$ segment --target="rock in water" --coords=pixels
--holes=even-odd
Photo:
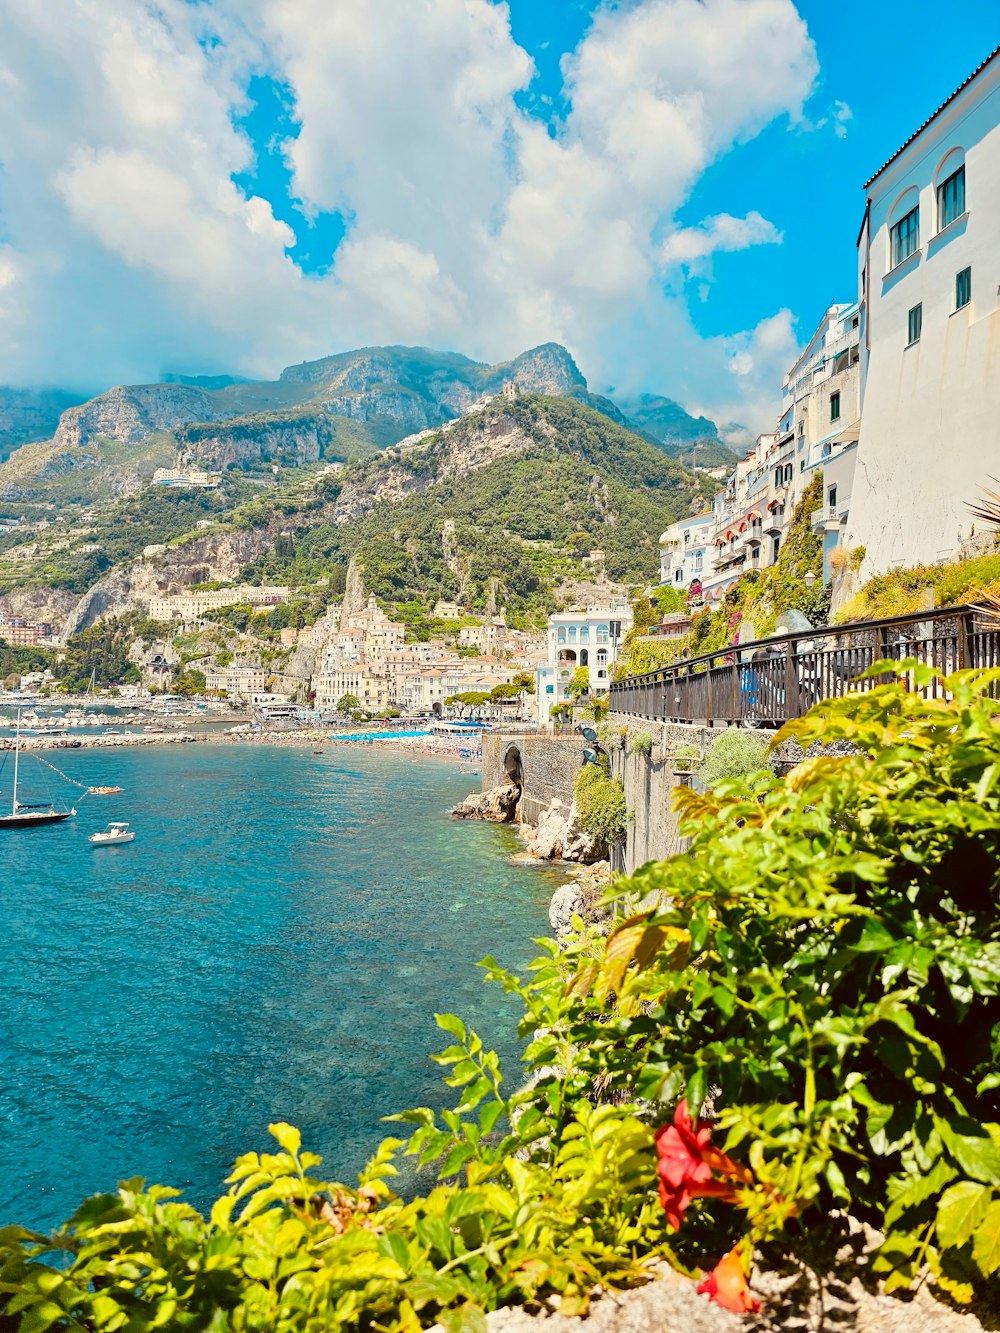
[[[555,890],[548,911],[549,921],[557,939],[562,939],[573,932],[572,918],[576,916],[582,918],[585,910],[585,901],[582,889],[578,882],[572,881]]]
[[[588,864],[599,860],[604,850],[580,826],[575,803],[568,807],[556,797],[540,817],[535,838],[529,847],[532,854],[544,860],[560,859]]]
[[[490,791],[481,794],[473,793],[453,809],[453,815],[458,818],[480,819],[497,823],[508,823],[514,819],[517,805],[520,798],[520,787],[514,783],[500,785]]]

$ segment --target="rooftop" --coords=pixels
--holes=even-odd
[[[980,64],[931,114],[864,184],[866,190],[909,146],[961,93],[989,65],[1000,55],[1000,46],[998,46]]]

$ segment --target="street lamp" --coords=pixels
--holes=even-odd
[[[815,573],[809,570],[804,576],[804,581],[806,588],[811,590],[816,583],[817,577]]]

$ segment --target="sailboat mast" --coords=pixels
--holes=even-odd
[[[21,712],[18,708],[16,726],[15,749],[15,757],[13,783],[12,814],[16,814],[18,805],[17,798],[18,771],[19,761],[19,744],[20,722]]]

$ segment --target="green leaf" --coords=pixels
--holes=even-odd
[[[466,1029],[464,1023],[455,1014],[434,1014],[437,1025],[442,1029],[455,1037],[460,1041],[465,1042],[466,1038]]]
[[[973,1259],[982,1272],[988,1276],[1000,1270],[1000,1200],[995,1200],[989,1207],[982,1222],[976,1232],[973,1241]]]
[[[977,1229],[986,1215],[993,1193],[990,1186],[969,1181],[961,1181],[948,1189],[941,1198],[938,1207],[935,1226],[939,1244],[943,1248],[960,1247],[966,1243]]]
[[[977,1129],[977,1125],[971,1120],[952,1117],[948,1120],[935,1118],[935,1124],[947,1149],[965,1172],[975,1180],[996,1185],[1000,1184],[1000,1151],[987,1134],[959,1133],[960,1128]]]
[[[409,1272],[411,1261],[409,1248],[404,1238],[396,1232],[387,1232],[378,1239],[378,1249],[382,1255],[395,1261],[404,1272]]]
[[[298,1154],[301,1146],[301,1135],[299,1130],[290,1124],[283,1122],[277,1122],[268,1125],[268,1130],[286,1152],[294,1156]]]

